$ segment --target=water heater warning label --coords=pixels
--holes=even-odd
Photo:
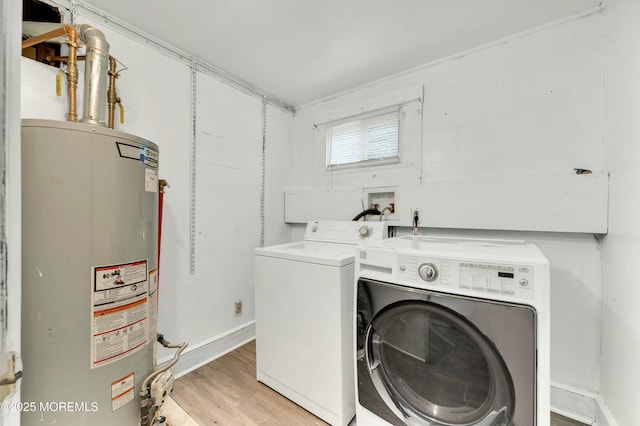
[[[112,407],[112,411],[115,411],[134,399],[134,374],[133,372],[128,375],[122,378],[117,380],[111,384]]]
[[[145,192],[159,192],[159,187],[158,172],[156,169],[146,168],[145,171]]]
[[[147,259],[126,264],[102,266],[92,268],[92,289],[91,368],[96,368],[121,359],[135,352],[148,343],[149,329],[149,287],[147,269]]]

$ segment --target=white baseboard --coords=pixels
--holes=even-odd
[[[619,426],[611,414],[605,402],[600,395],[586,390],[554,382],[551,383],[551,411],[564,416],[589,425],[596,426]]]
[[[569,386],[552,381],[551,388],[551,411],[564,416],[589,425],[593,425],[596,419],[595,415],[596,409],[595,395],[590,393],[586,390]]]
[[[170,369],[174,374],[178,378],[220,357],[228,353],[250,341],[255,339],[255,322],[253,321],[242,326],[203,342],[185,350],[176,364]],[[169,362],[172,357],[167,357],[158,361],[159,368]]]
[[[613,417],[609,410],[607,405],[600,395],[597,395],[596,400],[596,426],[618,426],[618,424]]]

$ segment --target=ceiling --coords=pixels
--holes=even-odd
[[[291,106],[299,106],[489,42],[598,7],[603,0],[288,0],[84,0],[90,4],[207,63],[230,74]]]

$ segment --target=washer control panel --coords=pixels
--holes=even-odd
[[[350,221],[310,221],[307,225],[304,238],[305,241],[312,241],[357,244],[364,241],[375,240],[381,240],[387,237],[387,223],[372,221],[368,222]]]
[[[521,297],[527,299],[533,298],[533,267],[525,265],[501,264],[471,260],[431,259],[400,255],[398,259],[398,278],[405,282],[420,286],[427,286],[435,289],[440,288],[444,291],[448,289],[464,289],[468,293],[489,294]]]
[[[432,263],[422,263],[418,268],[418,274],[421,279],[425,281],[430,282],[435,281],[438,276],[438,270],[436,266]]]

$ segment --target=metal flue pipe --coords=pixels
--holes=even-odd
[[[85,75],[83,107],[83,115],[80,121],[84,123],[96,124],[106,126],[105,120],[109,53],[109,46],[103,33],[100,31],[88,25],[77,25],[78,39],[86,44],[85,63]]]

